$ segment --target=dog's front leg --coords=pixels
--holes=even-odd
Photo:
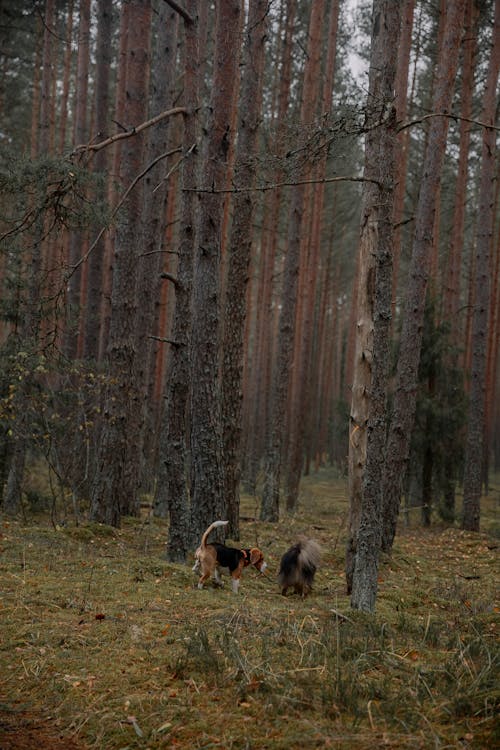
[[[231,583],[232,585],[232,591],[237,594],[239,590],[239,586],[240,582],[238,578],[232,577]]]

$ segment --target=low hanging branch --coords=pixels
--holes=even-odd
[[[155,125],[168,117],[179,114],[187,115],[189,110],[184,107],[176,107],[165,111],[145,122],[122,132],[109,137],[99,143],[91,144],[80,144],[74,148],[72,155],[77,155],[83,152],[96,152],[117,141],[125,139],[136,135],[148,128]]]
[[[293,187],[298,185],[319,184],[342,182],[368,182],[376,184],[380,187],[380,182],[374,179],[352,176],[335,177],[315,179],[309,179],[293,181],[288,181],[252,187],[237,187],[222,189],[217,189],[213,187],[209,188],[183,188],[183,192],[209,193],[211,194],[232,193],[263,192],[284,187]]]
[[[425,115],[420,118],[410,121],[401,125],[397,130],[398,133],[408,128],[424,122],[429,119],[436,117],[443,117],[458,121],[458,120],[465,121],[483,128],[500,131],[500,127],[495,125],[492,123],[488,123],[454,114],[448,113],[430,113],[432,114]]]

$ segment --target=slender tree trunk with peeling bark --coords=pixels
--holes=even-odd
[[[387,391],[390,349],[392,286],[393,223],[397,138],[396,129],[397,119],[393,98],[400,27],[400,3],[396,0],[374,0],[373,6],[369,85],[367,107],[370,120],[381,124],[368,132],[365,141],[365,177],[371,181],[365,183],[360,238],[360,268],[358,292],[357,338],[349,434],[349,464],[350,518],[346,562],[346,577],[348,589],[352,589],[351,607],[372,612],[375,606],[380,538],[381,479],[385,452]]]

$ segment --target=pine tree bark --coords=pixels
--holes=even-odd
[[[394,400],[389,431],[383,481],[383,508],[382,549],[387,552],[391,550],[395,534],[400,501],[401,485],[407,463],[410,440],[415,414],[418,374],[426,296],[433,244],[436,199],[439,192],[449,119],[445,116],[450,113],[464,20],[465,0],[455,0],[447,5],[443,41],[438,62],[436,83],[432,111],[438,115],[432,118],[426,148],[415,223],[415,228],[404,312]]]
[[[245,422],[245,432],[248,436],[245,481],[250,492],[255,493],[259,468],[264,449],[269,422],[268,418],[273,360],[273,321],[275,316],[272,303],[273,293],[273,281],[275,270],[277,249],[279,242],[278,229],[282,196],[282,190],[278,188],[271,193],[270,201],[265,201],[263,208],[263,225],[261,235],[258,277],[256,294],[255,339],[254,353],[250,364],[249,385],[246,400],[246,411],[248,416]],[[293,32],[296,15],[296,0],[286,0],[286,11],[283,10],[284,0],[282,4],[283,25],[282,34],[283,38],[278,81],[277,106],[273,116],[273,121],[277,126],[277,135],[273,144],[278,147],[281,131],[280,126],[286,119],[290,98],[291,70],[293,43]]]
[[[76,75],[76,95],[74,127],[74,145],[85,143],[88,135],[88,93],[90,50],[90,21],[91,15],[90,0],[80,0],[79,12],[77,70]],[[77,356],[78,329],[80,314],[80,298],[82,278],[82,266],[77,263],[82,256],[83,232],[79,231],[72,231],[70,235],[68,263],[71,271],[68,284],[67,301],[67,314],[64,349],[67,357],[71,359]]]
[[[99,139],[103,140],[109,135],[110,115],[109,111],[111,48],[110,41],[113,25],[113,0],[99,0],[97,8],[97,35],[96,58],[98,62],[96,68],[95,95],[95,131]],[[88,258],[88,275],[87,298],[84,313],[84,338],[83,355],[84,359],[97,361],[98,357],[103,296],[103,279],[105,248],[105,240],[101,239]],[[97,195],[98,202],[105,202],[107,193],[108,149],[103,148],[97,152],[92,165],[94,172],[101,176],[103,184]]]
[[[241,472],[241,442],[243,349],[246,311],[248,275],[252,245],[253,221],[255,210],[255,193],[236,193],[234,200],[232,226],[228,249],[228,267],[225,297],[223,352],[221,375],[222,381],[222,404],[224,497],[227,504],[228,534],[232,539],[239,539],[239,488]],[[258,131],[261,115],[264,51],[267,23],[267,0],[250,0],[246,32],[245,59],[242,77],[237,149],[235,157],[235,181],[237,186],[252,186],[255,178],[255,161]]]
[[[463,517],[462,526],[466,531],[480,531],[480,507],[483,449],[485,422],[486,357],[488,337],[488,321],[490,297],[490,252],[494,223],[494,200],[495,196],[494,183],[498,175],[495,169],[496,135],[493,127],[485,127],[483,131],[480,186],[475,249],[475,293],[472,332],[472,357],[471,380],[465,459],[463,494]],[[496,7],[489,67],[483,102],[482,121],[492,126],[495,124],[497,90],[500,65],[500,3],[496,2]]]
[[[290,440],[285,491],[285,503],[287,512],[292,514],[297,511],[300,481],[305,459],[307,442],[312,443],[312,436],[308,431],[311,425],[312,401],[316,392],[312,390],[312,375],[315,362],[313,344],[318,286],[319,282],[321,245],[321,232],[325,187],[324,179],[327,161],[327,153],[326,148],[314,170],[314,178],[318,180],[318,184],[311,188],[309,199],[311,208],[310,231],[304,234],[305,249],[300,275],[303,301],[296,339],[295,376],[291,407],[291,415],[289,429]],[[319,112],[324,113],[330,111],[332,98],[336,49],[338,17],[338,1],[332,4],[327,43],[326,67],[319,104]]]
[[[155,504],[159,506],[159,513],[163,515],[169,514],[170,525],[166,554],[168,560],[184,562],[192,545],[189,522],[188,442],[187,438],[188,428],[187,414],[189,405],[189,381],[190,377],[189,356],[191,317],[191,298],[193,275],[193,260],[197,234],[196,219],[198,197],[194,190],[197,185],[198,167],[198,151],[196,147],[199,131],[198,101],[199,97],[199,27],[200,0],[186,0],[184,7],[194,21],[184,24],[184,98],[189,110],[184,123],[183,146],[182,192],[180,221],[179,254],[175,288],[175,302],[171,334],[172,344],[167,366],[165,401],[159,449],[160,460]]]
[[[221,306],[220,297],[220,275],[223,201],[222,194],[215,192],[200,193],[200,223],[194,263],[192,336],[191,345],[191,530],[192,538],[198,539],[205,528],[225,513],[221,459],[222,436],[219,367],[221,332],[219,327]],[[231,129],[230,117],[236,82],[239,47],[238,30],[240,26],[241,0],[219,0],[216,6],[217,11],[213,76],[208,127],[206,157],[201,177],[204,188],[224,189],[231,143],[234,135]]]
[[[142,395],[143,425],[141,444],[141,472],[144,486],[149,490],[146,479],[153,474],[153,455],[155,447],[155,433],[153,425],[153,410],[156,406],[149,398],[152,391],[151,380],[154,376],[157,344],[152,337],[156,334],[155,317],[157,302],[160,298],[163,281],[161,274],[164,262],[164,242],[167,210],[166,206],[168,193],[171,185],[165,178],[169,163],[163,158],[147,174],[144,180],[143,201],[140,232],[142,249],[138,275],[137,358],[139,363],[138,374]],[[166,3],[161,4],[156,17],[153,36],[155,43],[151,73],[150,116],[155,116],[168,109],[172,103],[177,51],[177,25],[178,15],[168,7]],[[171,127],[167,117],[149,131],[146,160],[146,165],[151,164],[155,158],[169,151]]]
[[[265,459],[265,471],[261,510],[261,519],[274,522],[279,521],[280,492],[287,400],[294,347],[299,266],[300,266],[301,231],[305,191],[304,184],[292,187],[288,223],[288,239],[283,278],[283,286],[276,359],[272,382],[272,390]],[[319,0],[312,5],[309,26],[308,55],[305,67],[300,118],[301,124],[305,125],[313,119],[315,93],[320,74],[319,61],[321,46],[322,21],[324,13],[324,0]]]
[[[386,411],[391,328],[393,225],[397,138],[396,130],[397,118],[393,98],[400,28],[400,3],[393,0],[374,0],[373,7],[368,101],[367,105],[369,122],[379,122],[379,126],[367,133],[365,143],[365,176],[363,208],[361,222],[356,356],[350,421],[349,458],[350,518],[346,560],[346,578],[349,589],[352,582],[351,607],[371,612],[375,608],[380,540],[381,479],[385,455]]]
[[[27,240],[26,261],[27,288],[24,296],[22,321],[19,333],[25,351],[31,356],[37,353],[39,344],[41,320],[41,274],[45,221],[45,212],[41,211]],[[12,407],[17,416],[16,435],[14,436],[8,476],[3,501],[3,507],[6,513],[14,514],[20,510],[27,450],[31,428],[28,403],[34,382],[34,377],[28,360],[25,364],[26,371],[15,393]],[[51,86],[54,73],[53,67],[53,31],[55,20],[55,0],[46,0],[43,39],[42,66],[38,131],[36,135],[36,148],[33,143],[32,155],[45,155],[49,153],[51,129],[50,117],[51,105]],[[33,199],[35,205],[43,206],[45,196],[39,190]]]
[[[115,260],[113,272],[109,342],[107,357],[108,380],[103,407],[103,424],[97,449],[96,472],[92,487],[90,516],[92,520],[119,527],[121,515],[138,515],[138,492],[140,457],[141,404],[136,355],[137,288],[137,270],[140,248],[138,232],[142,207],[141,189],[136,186],[127,199],[125,215],[117,228],[114,249]],[[147,103],[151,9],[150,0],[130,0],[129,11],[126,86],[127,95],[125,114],[128,123],[139,124],[147,119]],[[120,170],[120,183],[125,190],[142,169],[144,149],[143,133],[123,141]]]

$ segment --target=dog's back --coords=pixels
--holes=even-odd
[[[301,539],[294,545],[282,556],[280,566],[278,577],[278,581],[284,595],[286,594],[287,589],[293,587],[295,592],[305,596],[311,591],[315,574],[320,562],[321,552],[319,545],[313,540],[307,539]]]

